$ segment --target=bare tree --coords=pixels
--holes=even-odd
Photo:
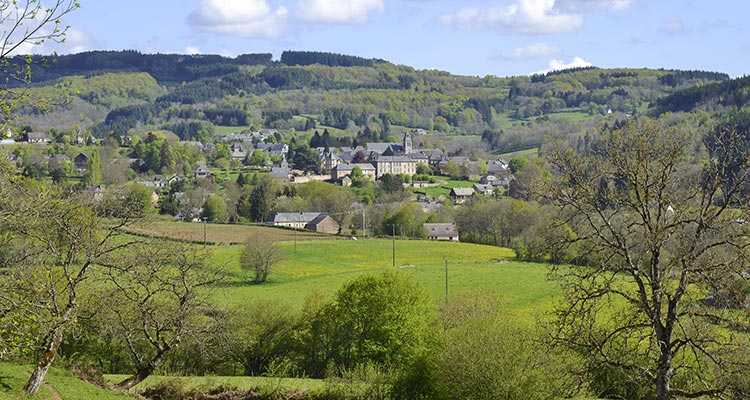
[[[96,212],[103,207],[113,210],[118,205],[115,201],[107,207],[95,202],[90,196],[59,193],[57,188],[43,189],[36,183],[22,179],[12,167],[4,164],[0,166],[0,224],[5,235],[7,269],[0,279],[0,308],[13,312],[0,314],[0,324],[20,315],[26,317],[14,320],[21,323],[17,334],[26,336],[28,342],[41,352],[41,356],[23,391],[29,394],[36,393],[50,367],[54,361],[66,330],[75,320],[78,312],[79,294],[92,270],[104,260],[131,244],[131,240],[121,238],[119,229],[131,222],[133,214],[122,208],[117,213],[118,217],[102,218]]]
[[[748,368],[747,310],[713,306],[706,302],[706,293],[718,292],[746,276],[750,269],[750,227],[745,220],[750,209],[743,197],[750,181],[747,133],[730,128],[718,129],[708,134],[703,144],[688,136],[654,121],[631,119],[620,129],[605,132],[589,156],[583,156],[559,142],[546,154],[555,178],[541,193],[560,206],[560,223],[570,229],[584,266],[559,268],[556,272],[564,286],[567,302],[558,309],[555,338],[586,355],[592,370],[615,376],[623,376],[635,386],[648,389],[649,396],[660,400],[720,396],[726,393],[743,393],[738,380]]]
[[[279,246],[271,238],[261,235],[257,235],[246,240],[240,259],[241,267],[255,273],[254,282],[259,283],[265,282],[270,272],[273,265],[283,260],[283,254]]]
[[[110,337],[118,338],[127,349],[136,368],[135,373],[115,386],[122,389],[128,389],[138,384],[152,374],[170,351],[174,350],[186,337],[207,334],[203,328],[211,325],[207,323],[210,307],[208,300],[209,292],[205,287],[220,280],[219,271],[204,265],[205,255],[195,247],[161,241],[140,244],[108,263],[103,270],[102,281],[109,289],[101,296],[102,303],[96,317],[102,330],[106,330]]]

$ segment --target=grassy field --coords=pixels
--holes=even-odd
[[[213,224],[209,223],[205,225],[206,242],[210,244],[233,244],[244,243],[247,238],[259,235],[270,237],[275,241],[294,241],[296,236],[297,240],[330,240],[343,238],[306,231],[270,227],[261,225]],[[204,223],[180,222],[170,219],[151,219],[148,221],[140,222],[127,228],[129,232],[146,236],[160,237],[202,243],[204,239]]]
[[[371,239],[354,241],[299,241],[294,252],[294,243],[286,242],[279,244],[287,257],[272,269],[268,282],[259,285],[251,284],[252,274],[238,266],[241,246],[226,246],[214,248],[211,260],[211,264],[224,266],[228,273],[228,280],[214,295],[218,303],[229,306],[243,306],[258,300],[270,300],[282,302],[299,309],[314,287],[331,295],[346,282],[364,273],[378,273],[392,267],[410,275],[423,284],[431,294],[437,306],[443,302],[445,297],[445,265],[447,259],[449,296],[458,292],[479,289],[493,291],[502,296],[508,309],[532,322],[538,313],[550,310],[558,291],[555,283],[546,280],[548,267],[541,264],[523,263],[512,260],[513,254],[509,249],[471,244],[408,240],[395,241],[396,267],[393,266],[393,241],[385,239]]]
[[[465,180],[438,179],[438,186],[415,189],[415,193],[419,193],[427,195],[433,197],[444,196],[448,196],[452,188],[465,188],[472,187],[476,182]]]
[[[121,400],[132,399],[132,397],[102,389],[75,378],[69,370],[52,366],[46,377],[47,384],[42,386],[36,396],[30,397],[23,394],[22,389],[33,369],[32,365],[20,365],[9,363],[0,363],[0,400],[36,399],[41,400],[54,400],[58,399],[69,400],[95,399],[100,400]]]
[[[519,157],[526,157],[531,160],[538,157],[539,149],[535,147],[529,149],[510,152],[498,154],[499,157],[507,161],[509,161],[514,158]]]
[[[241,306],[260,299],[283,302],[299,309],[314,287],[332,295],[346,282],[364,273],[376,273],[392,268],[405,272],[424,284],[438,305],[445,299],[445,265],[447,260],[449,294],[472,289],[492,290],[503,296],[509,309],[516,310],[525,314],[539,310],[548,310],[557,292],[556,284],[547,280],[548,265],[516,262],[512,251],[504,248],[463,243],[416,240],[395,240],[395,265],[394,264],[394,242],[388,239],[347,240],[342,237],[299,231],[290,230],[253,225],[228,225],[206,224],[206,241],[220,245],[209,246],[211,255],[208,263],[225,268],[228,280],[213,294],[220,305]],[[242,245],[229,245],[243,243],[246,238],[258,234],[269,236],[279,243],[285,258],[274,267],[267,282],[259,285],[252,283],[253,273],[240,268],[239,261]],[[146,225],[132,226],[131,231],[144,235],[181,239],[202,243],[204,224],[155,220]]]

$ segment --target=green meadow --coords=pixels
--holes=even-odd
[[[445,301],[447,262],[448,298],[459,292],[477,290],[493,291],[503,298],[508,309],[532,320],[541,312],[550,310],[558,291],[555,283],[547,280],[548,266],[541,264],[517,262],[509,249],[471,244],[412,240],[395,240],[395,266],[394,265],[394,242],[388,239],[304,241],[293,242],[280,242],[285,259],[274,267],[267,283],[252,284],[253,273],[240,268],[239,261],[242,246],[223,246],[213,248],[209,263],[226,268],[228,280],[214,291],[214,298],[220,304],[228,306],[246,306],[260,300],[271,300],[286,303],[298,309],[314,288],[332,295],[346,282],[364,273],[377,273],[394,268],[411,276],[423,284],[431,294],[437,307]]]
[[[46,384],[42,386],[36,396],[30,397],[23,394],[22,389],[33,369],[33,365],[24,365],[2,362],[0,366],[0,400],[34,399],[43,400],[81,400],[86,399],[109,400],[121,400],[132,399],[131,396],[103,389],[78,379],[68,370],[63,368],[54,366],[49,370],[45,380]]]

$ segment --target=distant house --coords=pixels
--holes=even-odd
[[[52,142],[48,139],[46,134],[42,132],[28,132],[27,137],[28,143],[42,144],[47,143]]]
[[[443,151],[439,149],[436,149],[431,151],[428,158],[429,160],[429,164],[432,166],[436,166],[443,160],[444,156]]]
[[[327,213],[322,213],[305,225],[304,229],[311,231],[322,233],[333,234],[338,234],[340,229],[340,225]]]
[[[491,184],[474,184],[473,187],[474,191],[479,194],[485,196],[493,196],[495,187]]]
[[[230,147],[231,153],[231,158],[234,159],[239,160],[243,160],[247,157],[248,153],[244,145],[240,143],[236,142],[232,143]]]
[[[326,152],[322,150],[320,158],[320,170],[322,174],[330,172],[333,168],[341,163],[341,158],[337,155],[331,151]]]
[[[282,180],[289,181],[293,180],[293,175],[291,170],[289,168],[285,167],[272,167],[271,172],[271,174]]]
[[[476,192],[473,188],[452,188],[450,194],[450,195],[458,205],[459,204],[464,202],[468,199]]]
[[[322,215],[329,215],[328,213],[316,212],[292,212],[288,213],[277,213],[272,215],[270,219],[266,221],[267,224],[277,226],[300,229],[305,229],[305,226]]]
[[[170,182],[169,180],[165,179],[165,177],[161,175],[154,175],[153,177],[147,180],[139,182],[145,186],[150,187],[161,188],[169,186]]]
[[[499,175],[507,173],[509,170],[507,162],[503,160],[491,160],[487,162],[488,173],[494,175]]]
[[[427,231],[429,240],[435,240],[452,241],[459,242],[459,234],[455,223],[424,223],[423,226]]]
[[[340,164],[336,166],[331,169],[331,180],[336,181],[340,180],[346,176],[350,176],[355,166],[357,166],[362,170],[363,176],[369,177],[374,180],[376,176],[376,168],[372,164],[368,163],[361,163],[359,164]]]
[[[194,173],[194,177],[196,180],[199,179],[206,179],[210,177],[211,175],[210,171],[207,166],[203,165],[201,165],[196,169]]]
[[[78,172],[84,172],[89,169],[88,168],[90,159],[87,155],[83,153],[79,153],[73,160],[75,168]]]

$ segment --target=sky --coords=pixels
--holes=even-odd
[[[70,27],[64,44],[47,43],[32,50],[37,54],[55,51],[65,54],[91,50],[138,50],[144,53],[218,54],[228,56],[250,53],[271,53],[276,61],[284,50],[331,52],[385,60],[419,69],[437,69],[460,75],[505,77],[523,75],[576,66],[683,69],[725,72],[734,78],[750,74],[750,0],[341,0],[79,0],[80,8],[63,18],[62,23]]]

